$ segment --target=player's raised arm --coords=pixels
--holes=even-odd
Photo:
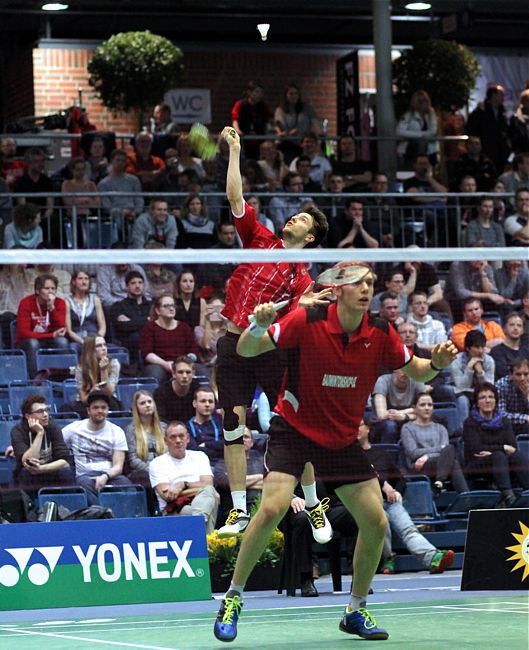
[[[271,301],[257,306],[254,311],[255,320],[250,325],[241,335],[237,345],[237,353],[244,357],[253,357],[275,349],[274,344],[267,333],[268,329],[275,319],[277,308]]]
[[[426,382],[434,378],[442,370],[450,365],[457,355],[457,347],[449,340],[435,346],[432,351],[432,356],[431,360],[414,356],[410,363],[402,368],[403,372],[415,381]]]
[[[229,144],[229,159],[226,186],[226,193],[232,212],[237,215],[241,215],[243,211],[243,200],[242,181],[240,169],[240,155],[241,147],[240,138],[237,132],[231,127],[225,127],[220,135]]]

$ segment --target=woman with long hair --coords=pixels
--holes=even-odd
[[[196,326],[194,329],[195,338],[200,348],[198,357],[198,361],[203,367],[207,375],[211,378],[211,371],[215,364],[217,356],[217,342],[227,331],[227,319],[222,316],[221,312],[225,305],[225,298],[220,294],[212,294],[206,303],[205,326]]]
[[[468,478],[483,476],[493,481],[502,494],[501,505],[511,507],[517,499],[512,488],[511,476],[515,474],[523,489],[529,489],[529,461],[517,448],[517,443],[510,420],[498,407],[498,392],[494,384],[486,382],[476,387],[474,394],[474,405],[470,412],[470,416],[464,421],[463,432],[465,463],[465,472]]]
[[[294,137],[300,139],[305,133],[313,132],[317,134],[321,134],[321,124],[316,115],[312,105],[302,101],[300,90],[295,83],[289,83],[284,90],[282,101],[279,106],[275,109],[274,116],[274,127],[277,134],[283,137]],[[286,162],[288,165],[295,156],[299,155],[301,151],[298,143],[291,140],[284,140],[281,145],[281,149],[285,156]]]
[[[151,311],[150,318],[140,332],[139,341],[139,346],[145,365],[143,376],[154,377],[162,381],[168,380],[172,373],[172,364],[176,358],[183,355],[198,354],[198,347],[195,341],[193,331],[189,325],[175,318],[175,299],[172,295],[163,294],[155,299]]]
[[[128,446],[125,463],[125,474],[133,483],[137,483],[150,487],[148,468],[151,460],[165,452],[166,448],[164,440],[165,424],[160,421],[155,401],[151,393],[146,390],[139,390],[134,393],[132,404],[132,410],[133,420],[125,430]]]
[[[201,180],[205,177],[205,172],[202,165],[201,159],[192,155],[193,153],[193,146],[187,133],[181,133],[176,143],[175,148],[178,155],[178,161],[177,165],[179,174],[185,170],[193,170]]]
[[[459,492],[468,490],[467,484],[456,456],[456,449],[449,441],[449,435],[446,428],[433,420],[433,400],[429,393],[421,393],[417,396],[414,406],[415,420],[404,424],[401,430],[401,440],[404,450],[408,468],[411,472],[428,475],[433,481],[433,488],[435,493],[442,492],[449,477],[454,489]]]
[[[406,139],[397,146],[397,152],[410,165],[418,154],[425,154],[429,157],[431,164],[435,167],[439,150],[439,145],[436,139],[438,128],[436,113],[431,104],[430,98],[427,92],[423,90],[418,90],[411,96],[409,109],[402,116],[397,124],[396,131],[397,136]]]
[[[106,333],[106,321],[101,301],[98,296],[90,292],[90,277],[86,269],[76,268],[72,275],[70,285],[71,294],[65,298],[66,304],[66,325],[67,335],[75,345],[81,346],[87,335],[91,334],[104,337]]]
[[[110,400],[110,410],[121,410],[122,406],[116,395],[116,389],[120,374],[120,364],[118,360],[109,356],[105,338],[102,336],[90,334],[84,340],[80,355],[80,361],[76,368],[75,377],[78,392],[75,410],[81,413],[86,413],[88,395],[94,390],[106,392]]]
[[[179,237],[177,245],[178,248],[210,248],[215,242],[215,223],[208,216],[207,207],[202,196],[197,193],[191,193],[187,197],[181,210],[181,218],[177,225],[179,226]]]
[[[94,181],[86,179],[89,167],[88,163],[82,156],[71,160],[68,164],[68,168],[71,174],[71,178],[63,181],[61,188],[61,193],[78,193],[82,192],[97,193],[98,189]],[[65,196],[61,198],[66,208],[66,212],[68,216],[72,216],[72,209],[75,205],[78,216],[92,214],[90,213],[101,205],[101,200],[99,196]]]
[[[196,277],[192,271],[188,269],[183,269],[176,277],[175,287],[176,309],[175,316],[177,319],[186,323],[192,328],[205,325],[206,303],[204,299],[200,298],[198,294]]]

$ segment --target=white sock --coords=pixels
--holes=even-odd
[[[304,496],[305,504],[306,508],[310,509],[317,505],[319,501],[316,491],[316,483],[314,482],[307,485],[302,485]]]
[[[246,493],[245,489],[240,491],[232,491],[231,494],[233,505],[233,507],[246,513],[247,512]]]
[[[349,610],[354,611],[366,607],[367,595],[363,596],[358,596],[351,594],[349,606]]]
[[[226,596],[229,594],[233,595],[235,593],[234,592],[239,594],[242,598],[242,596],[244,589],[244,585],[235,585],[234,583],[230,583],[230,586],[228,592],[224,595]]]

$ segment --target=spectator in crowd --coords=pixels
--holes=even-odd
[[[380,304],[378,316],[386,321],[396,328],[405,320],[400,314],[400,302],[399,295],[393,291],[386,291],[380,294],[379,302]]]
[[[359,427],[358,444],[365,450],[369,460],[377,472],[384,503],[384,509],[388,519],[388,524],[382,552],[383,574],[393,574],[395,570],[392,548],[392,534],[398,535],[402,540],[408,551],[417,558],[420,563],[433,574],[442,573],[453,564],[455,556],[454,551],[440,551],[427,540],[419,531],[402,502],[402,498],[406,489],[406,481],[400,469],[389,454],[386,449],[372,446],[369,439],[369,427],[363,420]]]
[[[86,161],[88,164],[88,178],[97,185],[109,172],[110,165],[105,153],[105,144],[103,138],[96,136],[91,139],[88,151],[86,155]]]
[[[378,234],[375,229],[366,218],[364,222],[364,207],[361,201],[352,198],[346,200],[342,213],[330,221],[328,240],[329,247],[342,248],[379,248],[379,242],[377,238]]]
[[[34,204],[28,203],[16,205],[13,211],[13,221],[7,224],[4,231],[4,237],[3,248],[8,249],[18,248],[35,249],[43,240],[43,232],[40,225],[41,219],[41,208]]]
[[[392,267],[387,273],[384,280],[385,290],[384,292],[380,292],[375,295],[371,304],[371,312],[376,313],[380,311],[380,307],[383,294],[387,292],[396,293],[399,300],[399,312],[401,316],[405,316],[408,309],[408,295],[412,286],[412,282],[405,283],[404,279],[404,275],[400,267]]]
[[[406,262],[403,267],[406,290],[408,295],[415,291],[421,291],[427,294],[427,301],[430,309],[449,315],[446,317],[451,317],[451,311],[449,303],[445,300],[443,290],[435,267],[431,264],[424,262]],[[418,246],[413,244],[407,247],[413,249],[418,249]]]
[[[12,192],[16,181],[24,175],[26,165],[24,161],[16,157],[17,144],[15,139],[10,137],[4,137],[0,139],[0,177],[5,180],[8,190]]]
[[[431,104],[429,95],[423,90],[418,90],[411,96],[409,109],[402,116],[396,125],[396,136],[406,139],[398,145],[397,152],[407,165],[411,165],[419,154],[427,156],[432,166],[436,166],[439,149],[439,145],[436,139],[438,134],[438,128],[436,114]]]
[[[87,192],[92,193],[97,193],[98,189],[94,181],[87,179],[87,174],[89,167],[87,161],[81,157],[77,157],[72,159],[68,164],[68,168],[72,178],[63,180],[61,190],[63,194]],[[98,196],[63,196],[62,201],[66,208],[66,214],[71,217],[74,206],[76,211],[77,216],[86,216],[94,212],[101,204],[101,198]]]
[[[484,153],[491,158],[497,170],[501,173],[511,151],[509,136],[509,126],[504,105],[504,88],[500,85],[492,85],[487,88],[485,100],[479,103],[475,109],[470,113],[467,123],[467,131],[468,135],[480,137]]]
[[[172,379],[160,385],[156,390],[154,394],[154,398],[157,406],[160,419],[167,423],[177,419],[187,422],[194,414],[195,410],[193,406],[194,393],[200,384],[193,378],[194,371],[193,362],[188,356],[181,356],[176,358],[172,365]]]
[[[5,181],[0,176],[0,217],[1,221],[0,226],[4,225],[12,218],[12,214],[13,202],[12,197],[8,195],[10,191]]]
[[[194,273],[188,269],[184,269],[178,275],[176,279],[176,288],[175,292],[176,306],[176,310],[175,317],[193,328],[199,325],[204,326],[205,322],[206,304],[205,300],[199,296],[197,283]]]
[[[502,224],[510,215],[514,213],[514,209],[511,202],[497,195],[505,193],[505,186],[499,179],[494,182],[492,188],[492,195],[494,206],[493,217],[495,221]]]
[[[462,194],[472,194],[473,196],[462,196],[457,198],[457,203],[460,213],[460,222],[462,227],[466,228],[469,222],[478,217],[478,197],[474,196],[477,192],[477,184],[476,180],[473,176],[467,175],[461,179],[459,186],[456,191]],[[453,221],[450,224],[452,232],[451,233],[451,240],[454,244],[457,240],[457,233],[453,232],[456,225]]]
[[[495,363],[495,379],[496,381],[508,375],[511,362],[516,358],[525,358],[529,360],[529,346],[521,343],[524,330],[523,320],[519,312],[510,312],[504,319],[503,329],[505,336],[505,340],[490,351],[490,355],[493,359]]]
[[[113,303],[110,309],[110,320],[119,343],[128,349],[133,364],[138,357],[140,338],[140,332],[148,320],[151,308],[151,301],[146,298],[144,275],[137,270],[131,270],[126,273],[125,281],[127,297]]]
[[[196,266],[194,276],[198,285],[202,288],[209,287],[217,291],[224,291],[225,286],[229,278],[236,267],[236,264],[222,263],[209,263]],[[228,251],[240,248],[240,245],[235,226],[232,222],[226,222],[222,221],[216,228],[217,234],[217,242],[210,248],[214,249]],[[260,201],[255,197],[249,197],[247,202],[253,206],[260,208]],[[262,212],[259,220],[266,219],[267,222],[272,223]],[[187,311],[185,315],[187,319]]]
[[[344,180],[345,188],[346,192],[365,191],[367,187],[372,181],[373,175],[370,166],[370,164],[357,158],[356,145],[354,138],[348,134],[344,134],[339,137],[337,144],[337,156],[330,159],[333,173],[341,175]]]
[[[311,171],[310,176],[312,180],[326,188],[328,177],[332,171],[331,165],[328,159],[322,156],[318,152],[318,137],[314,132],[310,132],[303,135],[301,142],[301,146],[303,154],[309,157],[311,164]],[[294,158],[290,164],[289,168],[291,172],[295,172],[296,168],[297,158]]]
[[[11,438],[16,464],[14,475],[18,485],[24,489],[36,490],[41,487],[67,485],[74,485],[75,477],[69,462],[70,455],[62,435],[61,430],[49,415],[50,408],[46,403],[45,397],[38,393],[30,393],[21,404],[21,421],[11,429]]]
[[[194,329],[195,339],[200,349],[198,355],[198,362],[204,369],[205,373],[211,376],[211,371],[215,364],[217,356],[217,342],[227,331],[227,320],[221,315],[225,305],[224,296],[218,293],[213,293],[206,302],[205,324],[196,326]]]
[[[265,140],[260,145],[259,149],[260,155],[258,163],[262,169],[264,174],[268,181],[270,191],[274,191],[281,183],[283,178],[288,172],[288,168],[285,163],[283,152],[277,149],[276,144],[271,140]]]
[[[455,261],[451,263],[445,286],[444,294],[450,305],[455,320],[461,318],[462,301],[472,298],[480,301],[484,301],[488,308],[495,309],[509,301],[498,293],[494,278],[493,270],[486,260],[477,259],[472,261]]]
[[[125,431],[128,449],[125,460],[125,474],[132,483],[140,484],[146,487],[150,487],[149,474],[149,464],[154,458],[162,455],[167,450],[164,439],[166,425],[160,421],[154,398],[148,390],[139,390],[134,393],[132,401],[132,421],[127,427]]]
[[[151,296],[150,287],[145,275],[145,273],[141,266],[134,264],[121,263],[113,265],[98,265],[97,270],[97,292],[105,309],[109,309],[115,303],[128,297],[127,284],[126,278],[129,272],[134,271],[139,274],[144,281],[144,294],[146,299],[150,300]],[[119,242],[111,246],[112,249],[122,249],[126,247]]]
[[[529,152],[518,153],[514,158],[512,170],[504,173],[498,178],[504,185],[506,192],[515,192],[520,188],[529,186]]]
[[[64,299],[70,292],[71,274],[65,269],[60,267],[56,267],[52,264],[38,263],[27,269],[28,284],[27,288],[28,292],[32,291],[35,279],[40,275],[45,273],[54,275],[57,279],[58,283],[57,290],[57,295]],[[54,248],[51,242],[44,241],[37,245],[37,250],[48,250]]]
[[[509,364],[509,374],[501,378],[496,382],[496,386],[498,393],[498,408],[501,413],[505,415],[511,423],[515,435],[524,434],[529,433],[529,360],[522,357],[517,357]]]
[[[154,187],[154,178],[165,166],[164,161],[157,156],[152,155],[153,135],[147,132],[142,132],[136,135],[134,145],[134,151],[128,157],[126,168],[126,172],[137,177],[141,185],[142,191],[152,191]]]
[[[387,174],[380,172],[376,172],[373,176],[368,188],[371,195],[363,198],[364,204],[364,211],[369,222],[376,228],[378,233],[382,235],[381,241],[385,247],[393,247],[395,238],[393,231],[398,229],[400,220],[395,211],[395,198],[385,196],[389,189],[389,180]]]
[[[273,221],[266,215],[262,208],[262,204],[260,198],[254,195],[247,196],[247,202],[255,211],[257,221],[261,223],[266,227],[273,233],[275,233],[275,229]],[[218,237],[220,241],[220,233],[218,233]],[[212,247],[214,248],[218,247],[218,244]],[[235,226],[233,226],[234,232],[235,230]],[[233,233],[236,235],[236,232]]]
[[[215,223],[208,217],[207,208],[203,198],[198,193],[193,193],[188,196],[184,202],[179,223],[179,229],[178,248],[210,248],[215,242]]]
[[[150,288],[153,299],[164,294],[170,295],[174,295],[176,284],[176,274],[171,270],[159,263],[153,262],[149,262],[144,265],[145,274]],[[145,250],[161,250],[166,249],[166,246],[160,242],[151,240],[145,244]]]
[[[337,216],[338,212],[345,206],[346,198],[343,194],[345,190],[345,183],[342,176],[333,172],[332,171],[328,179],[328,191],[334,196],[323,199],[325,208],[330,218],[333,219]]]
[[[464,422],[469,415],[470,405],[475,388],[481,384],[494,381],[495,363],[491,355],[484,352],[487,342],[484,334],[478,330],[471,330],[465,335],[464,344],[464,351],[459,353],[450,368],[452,381],[455,387],[456,402],[460,422]]]
[[[397,443],[399,439],[399,433],[404,423],[415,419],[416,415],[413,407],[418,394],[423,393],[428,390],[425,384],[410,379],[400,368],[389,374],[380,375],[373,389],[373,405],[377,420],[373,430],[374,439],[378,442],[387,443]]]
[[[124,431],[117,425],[107,420],[110,404],[110,399],[107,393],[100,391],[92,391],[88,396],[88,419],[77,420],[65,426],[62,431],[64,439],[73,454],[75,465],[77,482],[86,490],[89,505],[98,505],[98,492],[108,485],[129,485],[130,481],[123,474],[123,469],[127,445]]]
[[[522,299],[529,289],[529,273],[526,264],[519,260],[504,260],[502,266],[494,270],[494,278],[499,294],[510,301],[505,303],[504,309],[520,309],[522,305]]]
[[[486,339],[486,344],[485,351],[488,352],[497,345],[503,342],[505,336],[500,325],[494,321],[490,320],[486,321],[482,319],[483,311],[483,306],[480,299],[470,297],[463,300],[463,314],[464,320],[453,325],[451,336],[451,340],[455,344],[459,351],[463,351],[465,337],[470,330],[478,330],[482,332]]]
[[[246,157],[249,158],[257,159],[259,154],[259,142],[251,139],[249,136],[254,135],[264,135],[270,131],[271,127],[270,123],[272,116],[271,112],[264,100],[264,87],[257,81],[249,81],[245,90],[244,97],[236,102],[232,108],[231,113],[232,125],[239,135],[244,136],[244,148]]]
[[[501,502],[495,507],[512,507],[517,498],[512,489],[512,479],[515,475],[524,491],[529,489],[529,459],[519,451],[511,422],[508,416],[498,408],[499,402],[498,389],[491,383],[485,383],[475,388],[474,404],[469,417],[464,423],[463,434],[465,461],[465,472],[469,480],[481,475],[493,481],[502,494]]]
[[[219,496],[213,485],[213,473],[207,456],[202,451],[188,450],[187,446],[189,442],[189,434],[184,424],[179,421],[173,421],[168,424],[164,438],[167,448],[167,452],[153,459],[149,466],[149,475],[151,484],[157,494],[160,509],[163,515],[202,515],[206,522],[206,533],[212,533],[215,527],[219,502]]]
[[[43,151],[38,148],[30,148],[25,153],[25,158],[26,168],[23,175],[16,179],[13,185],[13,193],[29,195],[36,193],[44,193],[49,194],[54,191],[53,182],[45,173],[45,156]],[[21,196],[17,198],[17,204],[23,204],[29,200],[42,209],[42,217],[45,222],[44,227],[45,237],[57,243],[57,247],[60,247],[60,228],[58,223],[55,223],[54,216],[54,198],[50,196],[44,197],[33,197]]]
[[[2,335],[2,340],[6,343],[11,340],[10,327],[11,322],[16,319],[16,315],[21,301],[27,293],[26,288],[28,285],[28,278],[26,265],[20,264],[13,264],[11,265],[4,265],[0,271],[0,324]]]
[[[245,177],[251,192],[268,192],[270,189],[270,185],[261,167],[255,159],[246,159],[243,166],[243,174]]]
[[[446,488],[446,482],[450,479],[453,489],[459,492],[468,491],[468,486],[456,456],[456,449],[449,441],[449,435],[447,429],[442,425],[433,421],[433,402],[431,396],[423,393],[418,395],[415,402],[415,420],[404,424],[401,431],[401,440],[404,451],[407,466],[410,471],[426,475],[433,479],[433,492],[437,494]]]
[[[470,247],[477,246],[495,247],[500,246],[505,246],[505,236],[504,231],[500,224],[493,221],[494,204],[492,198],[486,195],[482,195],[479,199],[478,206],[478,213],[477,217],[469,222],[466,229],[466,245]]]
[[[454,178],[452,184],[452,190],[456,190],[465,176],[470,176],[476,179],[477,186],[477,190],[481,192],[486,192],[491,190],[497,175],[496,167],[490,157],[483,153],[481,141],[480,137],[476,135],[470,135],[464,143],[465,151],[455,163],[455,169]]]
[[[101,196],[102,209],[111,217],[117,232],[117,226],[135,219],[137,215],[142,212],[144,203],[143,197],[137,195],[143,191],[139,180],[135,175],[126,172],[128,158],[126,152],[122,149],[115,149],[111,155],[111,172],[97,184],[97,188],[101,193],[114,192],[127,193],[127,196]]]
[[[210,194],[208,197],[208,212],[209,218],[213,220],[218,227],[221,220],[221,212],[224,199],[220,196],[211,196],[211,193],[218,193],[223,190],[217,181],[217,162],[215,158],[210,160],[205,160],[202,162],[205,174],[204,179],[202,179],[202,191],[206,194]]]
[[[301,177],[303,184],[303,192],[308,194],[317,193],[321,193],[323,189],[322,185],[311,178],[311,160],[307,155],[302,154],[296,158],[296,172]]]
[[[205,176],[205,172],[200,158],[192,155],[193,153],[193,147],[187,133],[181,133],[176,143],[175,147],[177,154],[177,166],[179,174],[185,170],[193,170],[201,181]]]
[[[153,187],[154,191],[171,193],[180,192],[189,192],[189,177],[190,173],[186,170],[183,175],[179,172],[178,163],[178,154],[176,149],[171,147],[166,150],[164,155],[165,163],[165,167],[157,174],[153,180]],[[165,197],[168,204],[169,210],[174,216],[178,216],[183,202],[182,197],[172,196]]]
[[[297,85],[293,83],[289,83],[284,90],[282,100],[279,106],[275,109],[274,118],[274,127],[277,134],[282,137],[298,138],[309,132],[319,133],[321,129],[321,124],[317,117],[312,105],[302,101],[300,90]],[[299,151],[299,147],[292,146],[292,141],[283,141],[282,147],[290,161],[294,156],[296,151]]]
[[[289,172],[283,179],[283,191],[294,196],[284,197],[274,196],[269,203],[269,215],[274,225],[275,232],[281,232],[285,224],[292,215],[299,212],[302,204],[312,198],[305,196],[301,196],[303,189],[303,181],[300,175],[295,172]]]
[[[200,386],[194,393],[193,405],[196,413],[187,421],[186,425],[191,437],[191,443],[188,448],[195,448],[206,453],[213,469],[219,460],[223,458],[224,445],[222,432],[223,426],[222,418],[215,408],[215,394],[213,390],[210,386]]]
[[[175,217],[168,212],[168,204],[164,199],[154,198],[150,201],[148,212],[141,214],[134,222],[132,234],[132,248],[144,248],[147,243],[151,241],[155,241],[163,244],[166,248],[171,249],[175,248],[177,237],[177,229]]]
[[[510,120],[510,135],[513,153],[518,154],[524,152],[529,152],[529,90],[526,89],[520,93],[519,104]]]
[[[143,372],[144,376],[154,377],[161,381],[166,381],[171,376],[173,360],[183,355],[198,354],[198,347],[195,341],[193,331],[188,324],[175,318],[175,298],[171,295],[162,295],[155,299],[152,306],[150,318],[140,331],[139,340],[139,347],[145,367]]]
[[[152,116],[154,121],[154,133],[168,134],[168,135],[176,133],[178,130],[178,124],[171,119],[171,107],[166,103],[161,103],[154,107]]]
[[[32,379],[37,371],[37,351],[41,348],[69,348],[69,342],[66,336],[66,306],[64,300],[56,296],[57,290],[57,278],[50,274],[44,274],[37,277],[34,284],[34,293],[23,298],[19,305],[17,313],[17,330],[15,346],[23,350],[27,358],[28,373]]]
[[[504,223],[504,227],[507,238],[508,244],[517,246],[529,244],[529,187],[520,187],[515,193],[515,203],[516,213],[506,218]]]
[[[106,333],[106,320],[101,301],[97,294],[90,292],[90,277],[87,271],[81,268],[77,268],[73,272],[70,285],[72,292],[65,298],[66,304],[66,331],[70,340],[78,346],[82,345],[87,335],[92,334],[104,337]]]
[[[448,337],[444,326],[442,322],[434,318],[428,313],[429,309],[427,294],[421,291],[414,291],[408,297],[408,304],[410,312],[407,317],[408,323],[414,324],[417,330],[417,343],[418,347],[430,352],[436,344],[446,341]]]

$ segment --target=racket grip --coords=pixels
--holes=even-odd
[[[284,300],[274,304],[273,307],[276,312],[282,309],[289,304],[289,300]],[[252,313],[248,317],[249,324],[250,323],[254,323],[255,321],[255,317]]]

